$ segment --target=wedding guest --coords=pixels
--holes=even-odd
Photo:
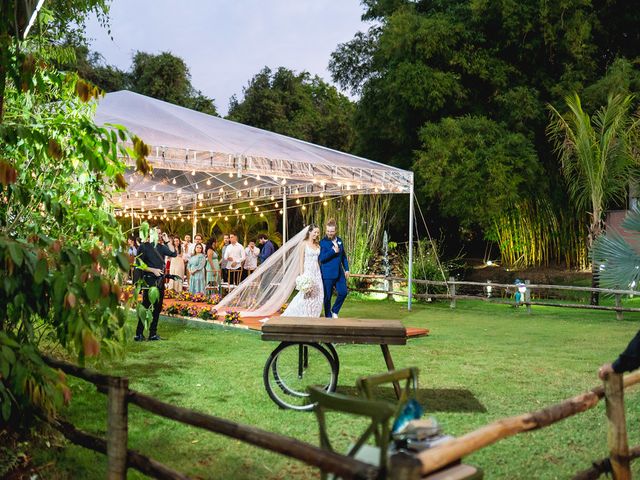
[[[139,271],[144,284],[142,305],[147,309],[152,305],[149,296],[149,289],[152,287],[157,287],[159,291],[159,297],[157,301],[153,306],[152,321],[149,327],[149,340],[153,341],[161,339],[157,332],[157,327],[164,297],[165,284],[163,279],[164,261],[165,256],[174,257],[176,253],[173,247],[168,241],[166,234],[162,234],[159,239],[157,244],[151,243],[148,231],[142,231],[144,227],[141,227],[141,234],[144,240],[140,245],[137,256],[144,267],[136,267]],[[144,341],[144,324],[139,318],[136,331],[135,341]],[[157,233],[160,234],[159,228]],[[146,228],[149,228],[147,223]]]
[[[185,271],[185,263],[183,257],[183,250],[182,243],[179,237],[175,236],[172,240],[172,243],[177,254],[177,256],[170,259],[170,263],[169,274],[180,276],[180,280],[169,280],[168,288],[180,293],[183,289],[183,282]]]
[[[264,263],[270,255],[271,256],[275,251],[275,246],[273,242],[269,240],[267,234],[260,234],[257,241],[261,244],[259,258],[260,263]]]
[[[186,262],[188,262],[190,255],[189,251],[191,250],[191,246],[193,245],[191,242],[191,236],[189,235],[185,235],[184,238],[182,245],[183,251],[183,258],[186,265]]]
[[[188,270],[190,274],[189,283],[189,290],[191,294],[204,293],[205,289],[205,271],[204,271],[206,260],[203,252],[204,248],[202,244],[200,243],[194,245],[194,254],[189,258],[188,265]]]
[[[203,239],[202,235],[198,233],[199,234],[196,234],[194,238],[194,242],[190,245],[189,254],[190,256],[194,254],[195,245],[199,244],[203,244]]]
[[[226,281],[228,279],[228,275],[227,262],[225,254],[226,253],[226,249],[230,243],[229,236],[228,234],[223,234],[223,245],[222,247],[220,264],[222,276],[222,281]]]
[[[245,250],[245,260],[243,266],[243,272],[242,277],[243,279],[252,273],[257,268],[258,258],[261,249],[257,247],[254,240],[251,240]]]
[[[208,286],[215,287],[219,286],[221,279],[221,271],[218,256],[215,250],[215,237],[211,237],[207,242],[205,249],[206,250],[207,262],[205,266],[206,276],[206,282]]]
[[[136,235],[130,235],[127,240],[128,244],[128,256],[133,257],[137,256],[138,247],[139,245],[135,236]],[[133,262],[133,260],[130,261]]]
[[[237,285],[240,278],[242,265],[246,257],[245,250],[242,244],[237,241],[237,236],[234,232],[229,235],[229,244],[224,251],[224,257],[227,261],[226,264],[228,272],[229,283]]]

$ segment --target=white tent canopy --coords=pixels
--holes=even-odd
[[[154,168],[153,176],[143,177],[132,172],[127,175],[128,188],[126,194],[114,198],[114,203],[125,212],[146,215],[153,211],[162,216],[183,212],[197,218],[223,210],[241,216],[240,208],[262,211],[276,210],[282,212],[286,226],[287,199],[312,197],[407,193],[413,196],[413,173],[363,158],[199,112],[128,91],[119,91],[108,94],[98,102],[95,122],[101,125],[115,124],[125,126],[151,147],[150,162]],[[411,247],[413,215],[410,211],[410,251]]]

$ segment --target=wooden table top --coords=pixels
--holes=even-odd
[[[277,317],[268,320],[262,327],[262,340],[270,340],[300,342],[372,344],[392,344],[401,345],[406,344],[406,329],[399,320],[385,320],[344,318],[334,319],[324,317],[320,318],[300,317]]]

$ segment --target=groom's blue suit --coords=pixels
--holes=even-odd
[[[337,254],[333,248],[333,242],[325,236],[320,242],[320,249],[319,260],[324,289],[324,308],[326,317],[332,317],[332,313],[338,314],[343,303],[347,295],[347,287],[345,273],[349,271],[349,267],[347,258],[342,241],[340,237],[336,237],[339,249]],[[334,286],[336,290],[337,298],[332,308],[331,304],[331,299]]]

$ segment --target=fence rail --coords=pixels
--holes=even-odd
[[[159,479],[188,479],[184,474],[177,472],[155,460],[127,448],[127,433],[128,421],[127,406],[130,402],[149,412],[190,425],[240,440],[249,444],[284,455],[343,478],[356,479],[376,479],[379,473],[378,468],[350,457],[325,450],[313,445],[293,438],[169,404],[135,391],[129,389],[127,379],[101,374],[44,355],[45,362],[52,367],[96,385],[98,391],[108,395],[108,428],[106,440],[82,431],[69,423],[59,420],[51,424],[72,442],[107,455],[108,459],[108,479],[126,479],[126,470],[130,467]]]
[[[550,306],[554,307],[611,311],[616,312],[616,318],[620,320],[623,318],[623,312],[640,312],[640,308],[634,307],[624,307],[621,299],[625,296],[640,295],[639,291],[634,290],[599,288],[564,285],[532,284],[526,281],[525,285],[526,289],[524,301],[519,302],[530,312],[532,306]],[[462,281],[456,280],[452,277],[447,281],[416,279],[411,280],[416,285],[422,285],[447,288],[447,293],[413,293],[411,298],[422,299],[448,299],[454,309],[456,300],[479,300],[492,303],[503,304],[515,304],[511,301],[499,300],[494,297],[472,295],[460,293],[458,287],[471,287],[482,288],[483,290],[496,288],[508,290],[516,288],[516,285],[490,282]],[[595,292],[615,296],[615,306],[578,304],[574,303],[560,303],[531,300],[531,291],[555,290],[581,292]],[[408,283],[408,279],[403,277],[377,275],[351,274],[350,277],[355,279],[383,281],[386,289],[374,288],[355,288],[355,290],[370,293],[383,293],[389,297],[396,296],[408,297],[409,293],[405,291],[394,290],[395,283]]]

